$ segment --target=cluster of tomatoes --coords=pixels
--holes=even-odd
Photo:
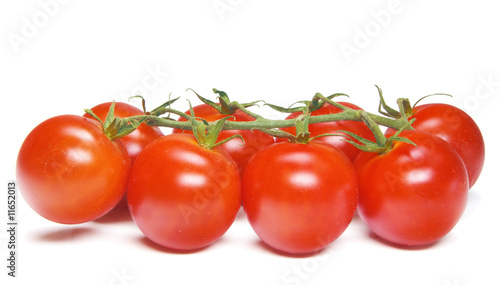
[[[239,134],[243,140],[236,138],[210,149],[201,146],[191,132],[175,129],[165,136],[158,127],[142,124],[127,136],[112,141],[104,134],[102,124],[91,116],[64,115],[51,118],[38,125],[26,138],[20,149],[17,162],[17,177],[23,197],[38,214],[52,221],[65,224],[75,224],[95,220],[121,204],[127,205],[134,222],[149,239],[167,248],[178,250],[192,250],[202,248],[214,242],[228,230],[242,205],[252,229],[266,244],[280,251],[296,254],[314,252],[329,245],[345,231],[356,212],[375,234],[392,243],[409,246],[433,243],[447,234],[459,220],[466,206],[468,192],[479,177],[484,162],[485,150],[482,135],[474,121],[462,110],[448,104],[427,104],[412,108],[409,119],[416,119],[412,126],[415,130],[405,130],[400,135],[418,146],[397,140],[392,142],[383,153],[363,152],[340,136],[322,136],[305,143],[294,143],[254,130],[226,130],[219,132],[218,141]],[[343,130],[373,141],[375,136],[365,123],[357,121],[334,121],[308,125],[311,137]],[[251,121],[255,119],[240,110],[224,115],[207,103],[193,107],[194,115],[207,121],[215,121],[227,116],[234,121]],[[143,115],[143,111],[125,103],[115,103],[113,116],[124,117]],[[90,110],[104,121],[112,103],[103,103]],[[342,112],[339,108],[326,104],[309,115],[314,116]],[[339,103],[355,110],[361,109],[351,103]],[[288,119],[297,118],[302,112],[291,113]],[[295,135],[295,127],[282,129]],[[385,135],[389,136],[396,131],[388,128]]]

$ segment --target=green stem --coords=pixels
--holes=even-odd
[[[261,115],[254,113],[249,110],[244,106],[241,104],[237,102],[232,102],[231,104],[238,109],[250,116],[256,119],[264,119]]]
[[[292,127],[296,125],[296,119],[275,120],[271,119],[267,119],[259,115],[254,121],[226,121],[222,130],[241,130],[264,129],[268,129]],[[350,121],[362,121],[360,114],[354,110],[348,110],[340,113],[315,116],[311,116],[309,119],[309,124],[320,123],[334,121],[341,121],[345,120]],[[147,124],[156,126],[176,128],[186,130],[191,130],[192,128],[189,122],[182,122],[167,118],[164,118],[151,115],[142,115],[138,116],[134,116],[133,119],[139,119],[146,117]],[[367,114],[375,123],[395,129],[399,129],[407,124],[407,121],[403,119],[393,119],[373,114],[367,112]]]
[[[360,110],[359,113],[364,123],[366,124],[373,134],[379,147],[385,147],[387,139],[386,138],[380,128],[378,124],[370,117],[366,111]]]

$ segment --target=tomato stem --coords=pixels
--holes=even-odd
[[[117,135],[121,137],[135,128],[142,122],[152,126],[168,127],[185,130],[191,130],[199,140],[199,144],[211,149],[215,144],[216,134],[223,130],[258,130],[275,137],[286,138],[291,141],[298,142],[304,142],[309,141],[308,125],[312,124],[335,121],[362,121],[370,128],[377,140],[371,144],[362,138],[358,138],[349,133],[344,134],[353,137],[363,143],[366,150],[379,152],[382,148],[386,149],[388,142],[381,130],[380,125],[399,130],[411,129],[406,112],[411,106],[408,99],[398,99],[399,112],[391,108],[385,103],[380,87],[375,85],[378,90],[380,98],[379,111],[386,116],[379,115],[360,110],[355,110],[331,100],[338,96],[348,96],[343,93],[338,93],[328,96],[324,96],[320,93],[316,93],[310,101],[299,101],[306,106],[285,108],[270,104],[264,103],[279,112],[291,112],[302,111],[304,115],[291,119],[278,120],[266,118],[247,109],[260,101],[242,104],[235,101],[230,101],[226,93],[213,88],[213,92],[219,96],[220,105],[202,97],[190,88],[203,102],[223,112],[235,113],[238,109],[256,120],[251,121],[236,121],[224,119],[212,122],[205,121],[172,108],[169,107],[176,99],[170,100],[144,115],[134,116],[118,120],[109,116],[103,124],[113,132],[113,138]],[[311,111],[326,103],[343,110],[339,113],[314,116],[309,115]],[[179,121],[166,117],[159,117],[165,114],[174,114],[186,119],[188,121]],[[295,136],[279,129],[289,127],[296,127],[298,136]],[[351,141],[351,143],[362,149],[364,147]],[[386,112],[381,112],[382,107]],[[190,103],[191,113],[192,108]]]
[[[256,120],[252,121],[226,121],[222,130],[241,130],[264,129],[268,129],[283,128],[295,126],[296,122],[296,119],[288,119],[280,120],[268,119],[253,113],[252,114],[256,115]],[[309,124],[321,123],[324,122],[349,120],[347,121],[362,121],[360,115],[354,110],[349,110],[340,113],[314,116],[309,118]],[[192,130],[192,127],[189,122],[182,122],[173,120],[169,118],[165,118],[152,115],[142,115],[134,117],[137,119],[144,117],[148,125],[176,128],[186,130]],[[393,128],[398,129],[405,125],[408,122],[405,120],[389,118],[370,113],[367,113],[370,118],[377,124]],[[183,116],[180,112],[173,109],[164,108],[165,113],[170,112]]]

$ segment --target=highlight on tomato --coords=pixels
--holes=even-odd
[[[241,203],[241,185],[238,167],[225,150],[217,146],[209,149],[200,146],[193,135],[176,133],[159,138],[146,147],[138,156],[131,170],[128,186],[128,200],[130,212],[135,223],[148,239],[168,249],[187,251],[199,249],[207,246],[219,239],[229,228],[233,222],[239,210]]]
[[[34,128],[25,139],[18,153],[16,169],[16,174],[20,192],[30,207],[41,216],[52,221],[65,224],[78,224],[94,220],[102,216],[112,209],[120,200],[125,193],[126,189],[131,162],[125,148],[119,138],[113,141],[106,136],[101,125],[94,120],[75,115],[61,115],[46,120]]]
[[[320,141],[313,140],[308,143],[279,142],[265,147],[256,153],[251,159],[245,169],[242,180],[242,203],[249,222],[255,232],[264,243],[277,250],[288,253],[303,254],[317,251],[327,246],[339,237],[345,230],[353,218],[356,208],[358,196],[358,185],[355,171],[348,157],[339,149]]]
[[[354,163],[359,182],[359,197],[358,214],[372,232],[383,239],[399,245],[410,246],[428,245],[439,240],[449,233],[458,222],[464,211],[467,203],[469,184],[465,165],[459,154],[444,140],[437,136],[430,133],[419,131],[404,131],[399,135],[413,142],[416,146],[406,142],[397,141],[384,153],[377,153],[361,152]]]

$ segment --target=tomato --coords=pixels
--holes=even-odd
[[[252,157],[245,170],[242,180],[242,202],[244,210],[253,229],[263,242],[275,249],[288,253],[303,254],[317,251],[325,247],[339,237],[351,222],[357,206],[358,188],[356,174],[351,162],[343,152],[336,148],[319,141],[313,141],[307,144],[284,142],[266,146]]]
[[[354,163],[359,178],[359,199],[358,212],[361,218],[374,233],[384,239],[393,243],[408,246],[423,245],[435,242],[451,231],[460,218],[466,206],[468,194],[468,179],[465,166],[459,155],[447,142],[432,134],[419,131],[405,131],[400,135],[413,141],[417,146],[402,142],[395,142],[393,148],[385,154],[381,154],[361,152]]]
[[[164,135],[158,127],[141,124],[136,130],[121,139],[121,140],[125,146],[130,157],[133,163],[139,153],[150,143],[154,140]],[[143,111],[129,104],[120,102],[115,102],[114,116],[120,118],[124,118],[133,116],[144,115]],[[97,105],[90,110],[103,121],[105,120],[112,102],[108,102]],[[83,117],[92,118],[89,114],[85,113]]]
[[[237,138],[231,140],[219,146],[221,146],[226,151],[227,151],[237,164],[241,174],[242,173],[249,159],[260,149],[264,146],[275,142],[273,137],[260,131],[244,130],[226,130],[219,132],[218,141],[220,141],[237,134],[241,135],[244,139],[244,145],[241,139]],[[238,109],[234,114],[229,115],[221,114],[219,111],[207,104],[200,104],[192,108],[196,117],[199,117],[211,122],[218,120],[224,117],[233,116],[234,118],[227,119],[230,121],[252,121],[255,119]],[[193,133],[189,131],[178,129],[173,129],[173,133]],[[178,121],[185,121],[187,120],[181,117]],[[189,110],[184,113],[190,114]]]
[[[120,139],[124,145],[130,157],[132,164],[140,152],[149,144],[156,139],[164,135],[158,126],[150,126],[143,123],[138,126],[133,132]],[[124,118],[133,116],[144,115],[143,111],[129,104],[121,102],[115,102],[114,116],[120,118]],[[104,122],[112,104],[112,102],[106,102],[95,106],[90,110]],[[127,196],[123,194],[123,198],[113,210],[111,214],[116,217],[120,214],[126,214],[128,217],[128,206],[126,198]],[[86,112],[83,116],[87,118],[94,118]]]
[[[171,134],[158,139],[146,147],[137,158],[132,168],[128,186],[128,200],[130,212],[134,221],[143,233],[152,241],[167,248],[178,250],[193,250],[205,247],[220,238],[228,229],[233,222],[239,210],[241,203],[241,185],[239,172],[236,164],[224,150],[218,147],[209,150],[199,146],[194,136],[189,134]]]
[[[119,140],[112,141],[106,137],[97,121],[74,115],[61,115],[44,121],[32,130],[23,142],[18,155],[16,172],[21,194],[32,209],[45,218],[55,222],[66,224],[76,224],[91,221],[103,215],[112,209],[120,200],[125,193],[131,162],[124,146]]]
[[[425,104],[413,108],[411,117],[408,118],[417,120],[411,125],[417,130],[433,133],[446,141],[456,150],[463,160],[467,169],[469,180],[469,189],[473,186],[479,177],[483,167],[485,158],[485,147],[483,138],[480,129],[471,117],[466,113],[457,107],[447,104]],[[391,129],[388,129],[387,134],[395,132]]]
[[[375,139],[371,131],[363,122],[351,121],[331,121],[333,122],[328,122],[312,124],[309,125],[308,129],[310,133],[310,137],[312,137],[327,133],[334,133],[340,130],[350,131],[367,139],[371,140]],[[346,139],[341,136],[326,136],[315,139],[316,140],[322,141],[335,146],[342,150],[349,158],[352,162],[361,151],[349,143],[344,141]],[[342,112],[342,110],[332,105],[325,103],[321,108],[311,112],[311,116],[315,116],[340,113]],[[361,110],[361,108],[354,104],[346,102],[338,102],[341,104],[356,110]],[[285,119],[293,119],[303,114],[302,112],[294,112]],[[287,132],[295,135],[295,126],[281,129]],[[287,139],[278,138],[277,142],[284,141]]]

